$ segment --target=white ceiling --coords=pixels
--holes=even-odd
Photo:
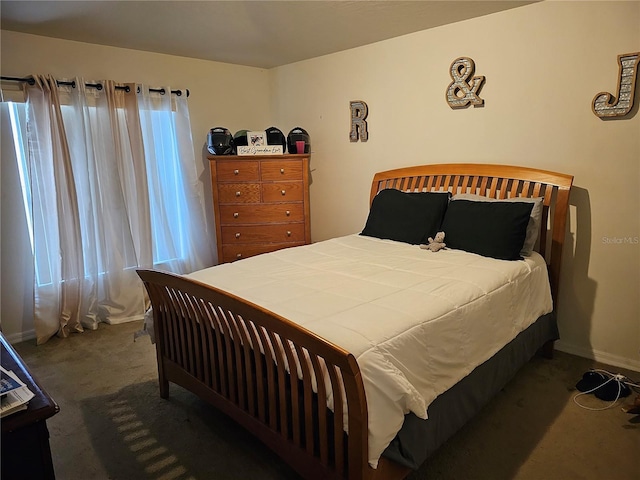
[[[530,4],[539,0],[517,1],[506,0],[486,1],[481,0],[411,1],[390,0],[326,1],[301,0],[295,1],[258,0],[197,1],[185,0],[163,1],[68,1],[57,0],[41,1],[24,0],[18,1],[0,0],[0,25],[2,29],[71,40],[264,68],[269,68],[352,48],[406,34]]]

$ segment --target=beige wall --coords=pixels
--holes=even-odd
[[[85,81],[107,79],[123,82],[143,83],[153,87],[187,88],[190,92],[189,100],[194,150],[205,195],[211,199],[209,174],[205,156],[206,134],[213,126],[224,126],[234,132],[241,128],[264,129],[270,126],[271,108],[269,101],[268,70],[83,43],[5,31],[1,31],[1,73],[5,76],[25,76],[35,73],[50,73],[57,78],[84,77]],[[15,175],[15,165],[5,164],[7,156],[2,155],[3,190],[2,195],[2,263],[1,267],[2,285],[1,318],[3,332],[13,341],[33,336],[31,279],[29,275],[28,242],[19,192],[9,182]],[[210,203],[206,209],[213,216]]]
[[[574,174],[575,180],[570,217],[570,241],[565,253],[559,310],[561,337],[558,347],[567,351],[640,370],[640,244],[612,243],[619,239],[640,237],[640,114],[622,120],[602,121],[591,112],[591,101],[599,91],[617,92],[618,54],[640,51],[640,2],[543,2],[271,70],[274,124],[304,126],[312,136],[313,182],[311,188],[312,237],[316,241],[361,230],[365,222],[370,181],[375,171],[415,164],[445,162],[484,162],[524,165]],[[476,74],[487,76],[481,93],[486,107],[452,110],[445,101],[445,90],[451,81],[448,70],[453,60],[463,55],[475,59]],[[363,100],[369,105],[369,142],[349,143],[349,104],[350,100]]]
[[[130,82],[143,83],[153,87],[170,86],[174,88],[186,88],[190,90],[189,102],[196,157],[201,159],[208,129],[215,126],[225,126],[233,132],[242,128],[268,128],[271,116],[268,89],[268,70],[201,60],[43,37],[1,30],[1,65],[2,75],[23,76],[35,73],[49,73],[58,78],[78,76],[90,80],[110,79],[120,82]]]
[[[222,124],[233,130],[278,125],[285,133],[300,124],[312,135],[312,175],[311,196],[312,234],[315,241],[359,231],[366,220],[370,181],[375,171],[407,165],[435,162],[487,162],[531,166],[574,174],[575,179],[570,216],[570,243],[566,248],[559,309],[561,349],[640,371],[640,244],[614,242],[618,239],[640,237],[640,116],[636,113],[623,120],[602,121],[591,112],[591,101],[597,92],[617,90],[617,54],[640,51],[640,2],[544,2],[266,71],[209,62],[2,32],[2,75],[18,75],[50,72],[59,77],[75,75],[189,88],[195,150],[201,153],[208,127]],[[463,55],[475,59],[477,74],[487,76],[481,93],[486,107],[451,110],[444,100],[451,61]],[[365,100],[369,108],[369,142],[349,143],[349,100]],[[6,332],[5,268],[2,264],[2,323]],[[3,252],[7,221],[2,217]]]

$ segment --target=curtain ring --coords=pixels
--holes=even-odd
[[[181,96],[182,95],[182,91],[180,90],[178,90],[175,92],[177,96]]]
[[[162,87],[160,91],[161,95],[165,95],[166,93],[165,89],[163,88]]]
[[[125,90],[126,93],[129,93],[130,91],[131,90],[129,85],[126,85],[124,90]]]
[[[103,85],[99,83],[96,84],[96,88],[99,92],[100,91],[103,89]]]

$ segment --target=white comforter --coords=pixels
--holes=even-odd
[[[187,277],[213,285],[258,304],[299,324],[349,351],[356,357],[363,376],[369,415],[369,462],[375,468],[381,454],[402,426],[405,413],[412,412],[420,418],[427,418],[429,405],[436,397],[459,381],[542,315],[553,309],[545,261],[536,253],[522,261],[502,261],[451,249],[433,252],[403,243],[356,235],[350,235],[305,246],[283,250],[195,272]]]

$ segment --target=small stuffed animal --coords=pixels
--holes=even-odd
[[[446,244],[444,243],[445,233],[441,231],[436,233],[435,238],[429,237],[428,240],[429,244],[421,244],[419,248],[430,250],[436,252],[441,249],[446,247]]]

